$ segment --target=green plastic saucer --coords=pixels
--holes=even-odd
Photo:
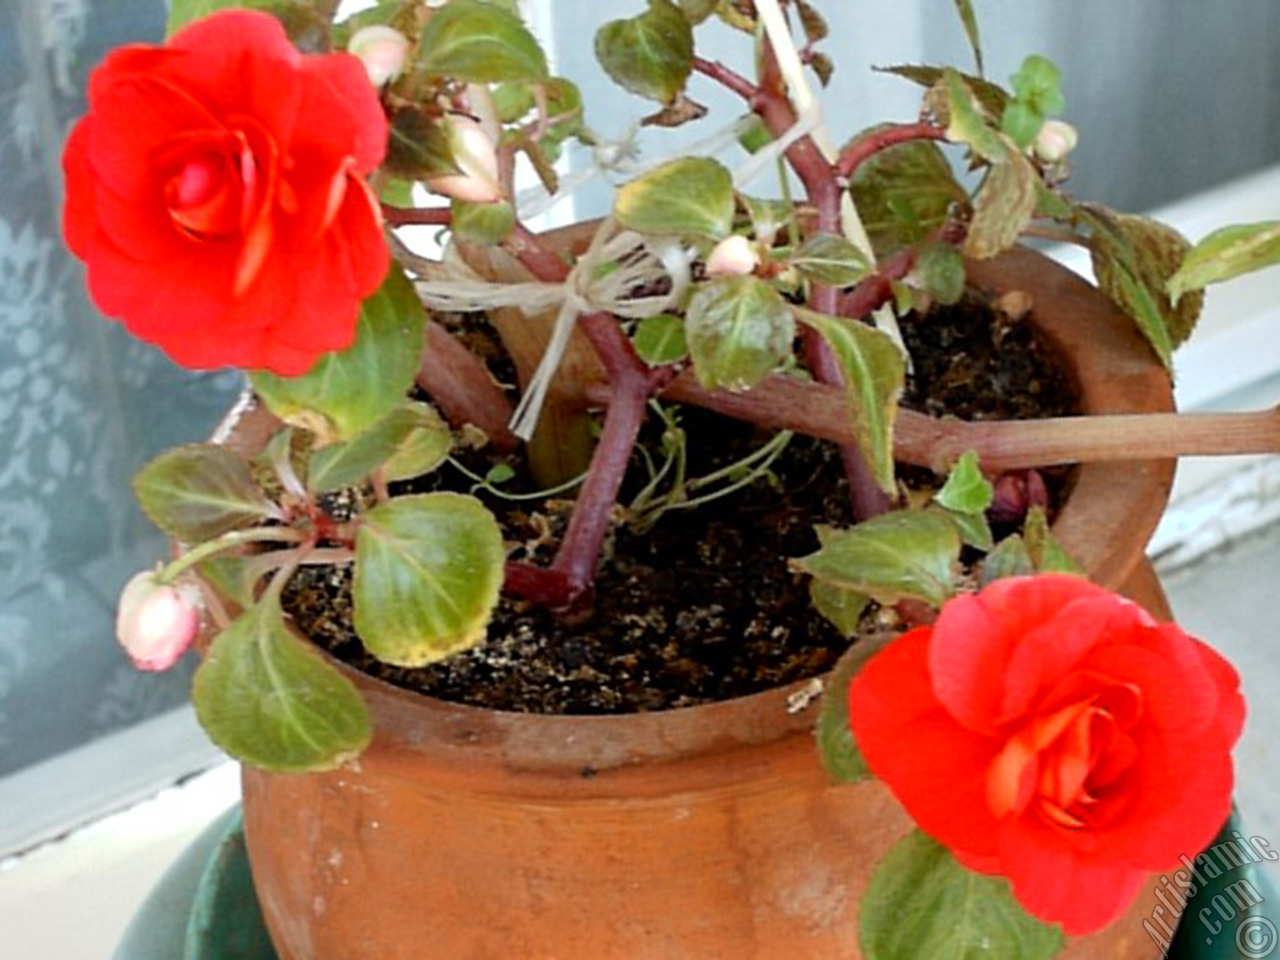
[[[166,872],[130,924],[112,960],[279,960],[267,934],[253,886],[243,838],[241,813],[239,805],[212,823],[183,853]]]

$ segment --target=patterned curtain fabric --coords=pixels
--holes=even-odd
[[[104,321],[86,299],[82,266],[65,251],[61,238],[61,144],[70,124],[82,109],[87,73],[109,47],[135,39],[154,40],[162,34],[164,10],[161,0],[0,0],[0,775],[152,716],[185,700],[190,670],[163,677],[137,674],[113,641],[114,598],[129,575],[161,557],[166,545],[132,503],[129,478],[147,459],[168,446],[205,438],[240,386],[239,374],[194,375],[175,367],[155,350],[132,341],[117,324]]]

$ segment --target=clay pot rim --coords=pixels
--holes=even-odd
[[[355,683],[370,704],[377,731],[371,750],[385,755],[407,750],[421,760],[425,753],[464,777],[496,766],[523,774],[580,775],[585,790],[593,773],[654,761],[677,762],[708,753],[809,736],[824,675],[730,700],[650,712],[604,715],[551,715],[499,710],[452,702],[403,689],[343,663],[317,647],[318,651]],[[990,261],[970,264],[970,283],[996,293],[1017,289],[1032,294],[1035,323],[1066,356],[1087,413],[1161,412],[1173,409],[1170,379],[1128,318],[1081,278],[1040,254],[1018,247]],[[1081,560],[1095,580],[1115,589],[1123,582],[1142,558],[1142,550],[1163,510],[1173,478],[1174,462],[1083,464],[1053,529],[1069,553]],[[220,426],[214,438],[248,452],[260,446],[278,422],[247,393]],[[1099,537],[1099,532],[1123,529],[1126,537]]]

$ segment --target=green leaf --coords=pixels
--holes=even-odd
[[[602,67],[615,82],[632,93],[670,105],[682,91],[692,70],[694,47],[692,25],[679,8],[667,0],[649,0],[649,10],[635,17],[607,22],[595,35],[595,54]]]
[[[702,386],[708,389],[750,390],[792,355],[795,325],[791,309],[774,288],[759,278],[748,275],[720,277],[698,285],[686,311],[686,335],[696,374]]]
[[[432,407],[421,404],[411,404],[424,409],[418,415],[422,418],[383,465],[383,473],[388,482],[407,480],[433,471],[445,461],[453,447],[453,436],[448,426]]]
[[[942,75],[940,88],[944,96],[949,117],[947,125],[947,139],[955,143],[968,144],[977,156],[994,163],[1003,161],[1009,153],[1008,146],[991,124],[982,104],[965,80],[957,71],[946,69]]]
[[[1095,204],[1081,209],[1081,218],[1093,228],[1089,243],[1098,286],[1130,316],[1166,366],[1170,366],[1173,349],[1185,340],[1193,330],[1203,303],[1203,294],[1196,293],[1181,297],[1176,307],[1165,290],[1190,248],[1190,244],[1173,228],[1147,218],[1117,213]]]
[[[198,563],[196,569],[199,575],[218,594],[236,604],[242,609],[247,609],[255,604],[254,589],[255,582],[250,575],[253,569],[247,556],[223,553],[208,557]]]
[[[956,591],[954,569],[960,549],[960,540],[954,525],[944,517],[934,513],[898,511],[875,517],[849,529],[817,528],[822,548],[813,554],[791,562],[794,569],[843,588],[864,593],[883,604],[893,604],[905,597],[918,599],[938,607]]]
[[[1044,508],[1037,506],[1029,509],[1024,523],[1023,538],[1036,571],[1040,573],[1054,572],[1074,574],[1084,576],[1085,572],[1082,566],[1070,557],[1052,533]]]
[[[966,35],[974,56],[976,68],[979,75],[984,74],[984,65],[978,23],[973,7],[970,0],[954,0],[957,12],[965,29]]]
[[[1020,535],[1014,534],[1004,539],[989,552],[982,565],[979,578],[979,588],[984,587],[997,580],[1008,577],[1030,575],[1035,573],[1035,565],[1025,541]]]
[[[994,488],[981,471],[976,453],[968,450],[958,460],[952,468],[942,489],[933,498],[946,509],[961,513],[975,515],[984,513],[994,500]]]
[[[974,205],[974,212],[965,242],[965,254],[975,259],[988,259],[1012,247],[1033,217],[1039,195],[1040,179],[1036,169],[1024,155],[1010,148],[1003,160],[994,164],[985,180]]]
[[[505,483],[513,479],[516,475],[514,468],[508,463],[503,462],[496,464],[489,469],[485,476],[485,483],[495,486]]]
[[[962,541],[966,545],[982,551],[990,551],[994,545],[994,536],[990,526],[984,514],[970,514],[944,509],[939,510],[955,527]]]
[[[710,158],[688,157],[668,162],[621,186],[616,192],[612,215],[622,226],[643,234],[683,236],[703,236],[717,241],[731,232],[734,209],[734,194],[731,174],[722,164]]]
[[[1026,103],[1015,100],[1006,107],[1001,119],[1001,130],[1020,148],[1025,150],[1035,139],[1044,124],[1045,116]]]
[[[871,773],[853,735],[849,720],[848,688],[853,679],[871,658],[895,638],[886,636],[861,638],[843,655],[827,679],[815,728],[815,737],[821,761],[825,769],[834,782],[841,784],[857,783],[871,777]]]
[[[1019,69],[1011,78],[1011,84],[1016,100],[1026,104],[1043,116],[1059,113],[1065,108],[1065,100],[1061,92],[1061,71],[1052,61],[1040,55],[1033,54],[1026,57]]]
[[[246,463],[224,447],[212,444],[195,444],[168,450],[151,461],[133,479],[134,492],[144,512],[161,530],[188,544],[204,542],[232,530],[258,523],[274,515],[276,509],[254,482]]]
[[[855,321],[835,318],[805,310],[797,312],[803,321],[818,331],[831,349],[843,372],[851,422],[858,446],[878,485],[888,493],[895,493],[893,450],[893,430],[898,400],[905,384],[905,359],[901,350],[888,335],[874,328]]]
[[[667,314],[661,314],[640,320],[633,336],[633,344],[639,356],[649,365],[656,366],[678,362],[689,356],[689,349],[685,334],[685,324],[681,318]]]
[[[810,579],[810,598],[816,610],[834,626],[846,638],[852,638],[857,632],[862,616],[871,599],[865,595],[828,582]]]
[[[866,256],[852,243],[844,237],[830,233],[819,233],[810,237],[801,244],[791,258],[792,264],[809,279],[832,286],[843,287],[851,286],[867,276],[871,268]]]
[[[477,203],[454,199],[451,203],[451,228],[454,235],[460,240],[481,245],[494,245],[503,242],[510,234],[515,224],[515,213],[513,207],[506,200],[489,203]]]
[[[1014,898],[1007,878],[980,875],[961,866],[947,849],[917,829],[890,850],[875,871],[860,906],[860,947],[867,960],[1051,960],[1065,943],[1061,929],[1041,922],[1027,913]]]
[[[1178,269],[1169,279],[1166,285],[1167,294],[1176,305],[1187,292],[1200,290],[1209,284],[1222,281],[1280,263],[1280,221],[1267,221],[1258,223],[1235,225],[1216,230],[1204,238],[1187,253]]]
[[[405,400],[382,420],[349,441],[334,443],[316,450],[312,456],[307,475],[308,488],[317,493],[323,493],[364,482],[376,469],[404,450],[416,433],[438,437],[443,434],[443,451],[437,439],[432,448],[438,454],[424,472],[437,466],[448,452],[451,441],[448,429],[431,407],[426,404]]]
[[[322,357],[305,376],[286,379],[261,370],[250,373],[251,385],[271,410],[283,420],[314,432],[324,440],[351,438],[371,426],[393,409],[408,391],[419,368],[424,338],[424,312],[411,283],[398,268],[393,267],[381,289],[363,302],[356,341],[349,349]]]
[[[716,12],[720,0],[679,0],[680,10],[689,22],[695,26],[703,22]]]
[[[940,242],[928,242],[921,247],[912,270],[912,277],[931,297],[940,303],[948,305],[958,303],[964,294],[966,282],[966,270],[963,257],[956,248],[949,244]]]
[[[395,498],[368,512],[357,534],[357,556],[353,587],[355,629],[370,652],[384,662],[410,667],[436,661],[481,642],[503,581],[505,556],[501,532],[495,518],[473,497],[447,492]]]
[[[944,223],[952,205],[968,203],[968,195],[954,177],[946,157],[935,143],[915,141],[886,148],[861,164],[855,172],[851,185],[853,199],[877,253],[885,253],[923,241]]]
[[[366,706],[353,684],[285,624],[277,595],[269,590],[261,601],[244,612],[216,638],[194,678],[193,701],[200,724],[217,745],[240,761],[272,771],[294,773],[331,769],[361,754],[371,739],[372,727]]]
[[[386,157],[381,168],[393,175],[410,181],[457,173],[459,169],[454,157],[446,128],[423,108],[416,106],[394,108],[390,115]]]
[[[1009,93],[997,84],[981,77],[941,67],[922,65],[898,65],[887,67],[876,67],[877,71],[900,76],[926,88],[936,88],[947,72],[955,72],[971,90],[987,114],[992,117],[1000,117],[1011,98]]]
[[[548,77],[546,58],[538,42],[515,14],[496,4],[472,0],[451,0],[446,5],[432,9],[419,39],[417,65],[427,75],[452,78],[465,83],[492,83],[523,80],[536,81]]]
[[[257,10],[271,15],[280,21],[290,39],[309,52],[319,52],[329,49],[328,21],[309,0],[171,0],[166,26],[166,36],[171,36],[184,26],[222,10],[235,8]]]

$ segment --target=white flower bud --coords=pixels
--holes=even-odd
[[[1044,163],[1056,163],[1061,161],[1076,147],[1078,140],[1078,133],[1071,124],[1060,120],[1048,120],[1043,125],[1033,144],[1034,153]]]
[[[455,174],[447,174],[428,178],[427,185],[432,191],[455,199],[477,203],[492,203],[503,198],[499,183],[498,162],[495,148],[479,122],[469,117],[450,114],[443,119],[453,159],[460,171]]]
[[[732,235],[720,241],[712,251],[705,265],[707,277],[751,274],[760,263],[760,259],[754,245],[746,236]]]
[[[394,28],[383,25],[370,25],[357,30],[350,38],[347,49],[362,62],[374,86],[381,87],[401,74],[404,68],[410,43],[406,37]]]
[[[137,668],[150,671],[165,670],[172,666],[192,644],[199,630],[199,590],[192,585],[160,583],[156,571],[145,571],[133,576],[120,595],[116,626],[117,638]]]

